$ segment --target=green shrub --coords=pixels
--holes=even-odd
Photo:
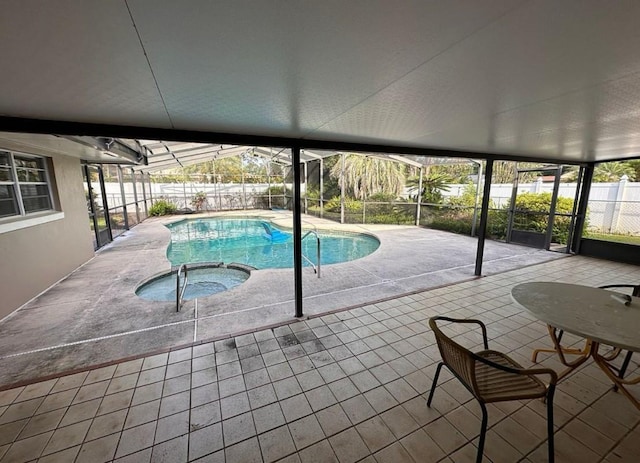
[[[345,223],[362,223],[364,215],[365,223],[372,224],[415,224],[415,205],[404,203],[398,200],[397,201],[393,195],[377,194],[372,196],[364,202],[351,198],[345,198]],[[324,217],[333,220],[340,221],[340,197],[334,197],[325,203],[323,210]],[[310,204],[309,213],[315,215],[319,216],[319,206]],[[379,201],[392,202],[387,204],[377,204],[373,201]]]
[[[291,196],[291,190],[281,185],[273,185],[257,194],[255,198],[255,207],[259,209],[269,209],[269,194],[272,198],[271,207],[281,207],[285,208],[286,204],[286,198],[283,202],[283,195]]]
[[[458,196],[451,196],[447,198],[446,204],[454,206],[467,207],[474,207],[476,203],[476,184],[467,184],[464,188],[462,194]]]
[[[369,196],[366,201],[369,202],[395,202],[397,199],[395,195],[394,194],[384,193],[376,193]]]
[[[149,210],[149,216],[160,216],[169,215],[175,213],[177,209],[176,205],[170,201],[165,199],[157,199],[153,204]]]
[[[548,192],[542,193],[519,193],[516,199],[516,211],[514,219],[514,229],[545,233],[547,227],[552,194]],[[488,218],[488,234],[494,239],[505,239],[507,230],[509,203],[506,203],[502,210],[490,210]],[[571,217],[555,215],[552,239],[556,243],[566,244],[571,223]],[[556,214],[571,214],[573,206],[573,198],[557,197]]]
[[[345,209],[345,213],[362,213],[362,202],[351,198],[345,198],[344,201]],[[340,212],[341,206],[340,197],[334,197],[325,203],[324,210],[328,212]]]
[[[443,217],[433,219],[429,224],[429,228],[447,231],[459,234],[470,235],[472,228],[472,219],[450,218]]]

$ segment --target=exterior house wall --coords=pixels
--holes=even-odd
[[[51,188],[58,200],[57,209],[64,213],[64,217],[53,221],[11,231],[0,233],[0,319],[6,316],[90,259],[94,255],[91,232],[88,219],[80,160],[72,157],[56,155],[51,155],[54,181]]]

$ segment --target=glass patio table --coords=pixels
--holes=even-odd
[[[546,282],[532,282],[515,285],[512,289],[511,297],[517,304],[548,325],[549,332],[555,347],[552,351],[558,354],[563,364],[569,367],[561,376],[572,371],[591,357],[624,395],[640,410],[640,403],[631,393],[626,386],[640,383],[640,376],[630,379],[623,379],[618,367],[614,366],[611,362],[617,355],[602,354],[598,352],[601,344],[640,353],[640,298],[628,296],[608,290],[573,284]],[[561,333],[560,329],[587,339],[584,349],[567,348],[560,346]],[[577,359],[570,362],[566,360],[565,354],[578,355]]]

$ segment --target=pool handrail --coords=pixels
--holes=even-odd
[[[320,239],[318,233],[314,230],[310,230],[305,233],[301,239],[301,243],[308,235],[314,235],[316,239],[317,245],[317,266],[302,252],[302,257],[312,266],[314,271],[319,279],[321,277],[320,268],[321,265],[320,260],[321,248]]]
[[[187,264],[181,264],[177,272],[176,287],[176,311],[179,312],[181,308],[183,301],[184,294],[186,290],[186,287],[188,282],[188,278],[187,271],[188,273]],[[180,275],[184,269],[184,283],[180,287]]]

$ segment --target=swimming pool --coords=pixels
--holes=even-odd
[[[266,220],[257,218],[204,218],[202,219],[188,219],[166,225],[171,231],[171,241],[166,255],[173,266],[185,263],[220,261],[225,263],[236,262],[260,269],[271,268],[293,268],[293,243],[290,231],[278,229]],[[380,243],[375,237],[360,233],[336,232],[320,231],[319,233],[321,244],[321,265],[351,261],[368,255],[378,249]],[[303,253],[316,265],[316,241],[311,236],[303,241]],[[272,236],[268,236],[264,223],[268,224],[274,231]]]
[[[188,275],[183,300],[189,300],[211,295],[231,289],[241,284],[248,279],[250,272],[240,269],[217,265],[199,265],[188,269]],[[135,292],[141,298],[154,301],[176,301],[176,279],[177,269],[152,278],[140,284]],[[181,281],[185,281],[183,275]]]

